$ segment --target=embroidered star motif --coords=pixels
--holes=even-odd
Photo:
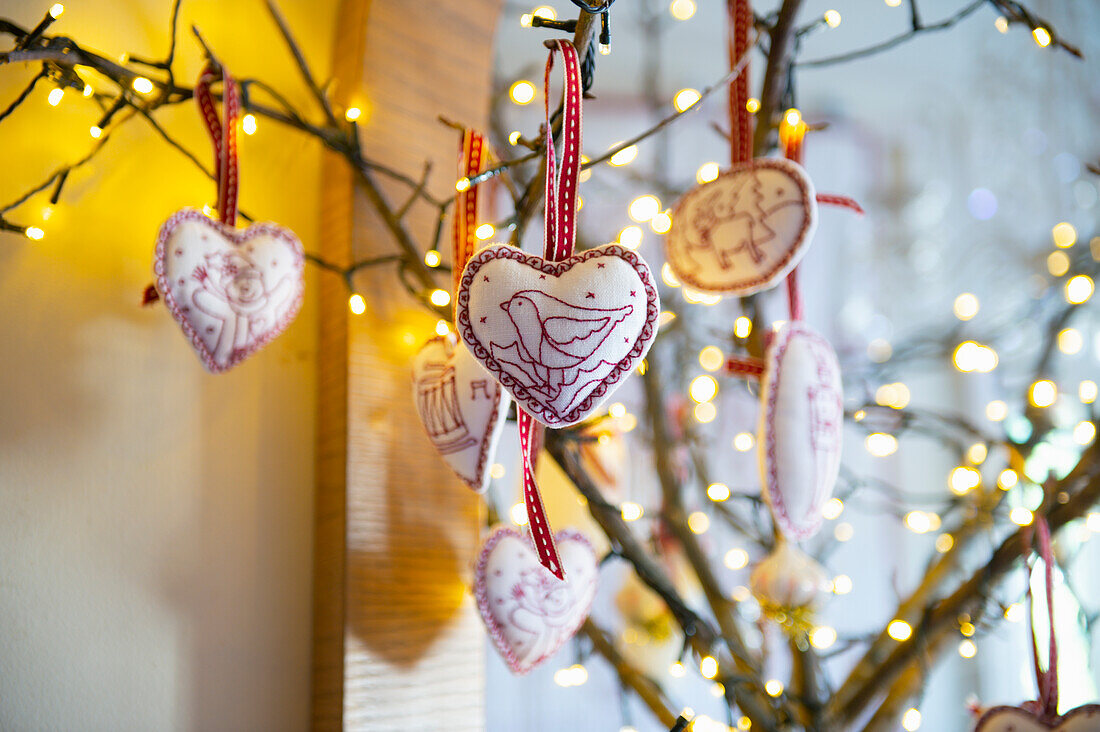
[[[546,275],[545,274],[541,274],[543,275],[540,275],[539,279],[542,280],[546,279]]]
[[[483,275],[483,279],[485,282],[489,282],[490,281],[488,277]]]
[[[629,343],[629,339],[628,337],[624,337],[624,343]]]
[[[595,298],[595,294],[592,292],[588,292],[586,296],[586,299],[593,299]]]
[[[480,323],[486,323],[487,320],[487,316],[484,316],[480,318]]]
[[[597,263],[597,268],[600,269],[605,268],[606,264],[604,263]]]
[[[630,291],[630,295],[631,297],[635,297],[636,295],[636,291]]]

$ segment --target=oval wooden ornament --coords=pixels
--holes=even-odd
[[[695,188],[683,196],[674,209],[671,228],[665,240],[666,258],[675,276],[686,285],[701,291],[746,295],[773,287],[795,267],[809,246],[817,221],[816,193],[809,176],[801,166],[789,160],[764,158],[735,166],[712,181]]]
[[[1045,720],[1038,714],[1026,708],[1006,706],[997,706],[986,711],[976,724],[975,732],[1095,732],[1100,729],[1100,705],[1088,704],[1074,709],[1052,720]]]
[[[839,468],[843,420],[843,401],[840,369],[835,353],[827,340],[800,321],[785,323],[774,335],[766,352],[758,444],[764,493],[772,508],[777,523],[786,535],[799,540],[814,536],[823,521],[822,508],[832,494]]]

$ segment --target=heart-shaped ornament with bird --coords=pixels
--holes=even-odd
[[[673,212],[671,229],[665,239],[667,261],[675,276],[685,284],[701,291],[746,295],[775,286],[796,266],[810,244],[817,220],[816,194],[809,176],[800,165],[785,159],[755,159],[736,165],[715,179],[691,190],[680,199]]]
[[[649,267],[634,251],[611,243],[554,262],[505,245],[488,246],[470,259],[463,273],[457,301],[456,320],[460,335],[474,356],[532,416],[550,427],[562,427],[581,421],[607,399],[647,353],[657,330],[659,299]]]
[[[1097,732],[1100,728],[1100,705],[1088,704],[1071,710],[1065,714],[1051,719],[1044,719],[1041,713],[1026,708],[1007,706],[997,706],[986,711],[979,720],[973,732]]]
[[[282,333],[295,318],[302,304],[304,257],[302,244],[291,231],[271,223],[255,224],[242,230],[218,222],[193,209],[184,209],[171,216],[161,229],[156,243],[154,269],[157,291],[209,371],[219,373],[230,369]]]
[[[827,340],[800,321],[789,321],[774,333],[767,348],[761,397],[762,402],[758,442],[763,484],[776,521],[786,534],[798,539],[808,538],[817,532],[823,520],[822,508],[832,495],[839,468],[843,419],[843,401],[840,369],[835,353]]]
[[[513,528],[500,527],[491,534],[481,550],[475,572],[475,590],[479,611],[494,645],[514,673],[523,675],[553,655],[576,633],[587,617],[597,589],[598,561],[594,550],[586,538],[577,531],[563,530],[555,535],[556,547],[568,577],[562,582],[541,565],[530,539]]]
[[[412,372],[415,401],[418,415],[433,446],[452,470],[474,491],[483,492],[488,486],[490,465],[504,427],[510,400],[499,384],[473,357],[467,348],[452,335],[430,339],[413,358]]]

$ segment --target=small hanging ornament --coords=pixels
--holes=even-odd
[[[524,490],[530,529],[542,564],[560,579],[563,575],[531,465],[537,422],[554,428],[575,424],[596,410],[643,359],[656,335],[659,299],[650,269],[636,253],[619,245],[605,245],[574,255],[581,134],[581,77],[577,51],[568,41],[553,41],[545,72],[546,199],[544,253],[541,258],[501,244],[485,248],[471,258],[463,271],[456,303],[456,326],[475,358],[499,381],[520,407],[518,415]],[[562,119],[563,154],[560,163],[555,156],[548,87],[556,53],[564,57],[565,85]]]
[[[242,230],[236,228],[238,176],[237,140],[240,99],[236,83],[226,70],[211,63],[205,67],[193,92],[214,145],[217,174],[219,223],[197,210],[186,208],[172,215],[161,228],[156,243],[154,263],[156,290],[210,372],[219,373],[229,370],[281,334],[295,318],[303,301],[304,254],[302,244],[292,231],[272,223],[259,223]],[[224,120],[219,120],[210,85],[220,77],[223,83]]]
[[[479,611],[494,645],[514,674],[523,675],[555,654],[577,631],[587,618],[597,589],[598,561],[594,550],[583,534],[570,530],[559,531],[555,537],[558,556],[568,572],[568,578],[562,582],[542,566],[530,538],[510,527],[498,527],[488,538],[482,548],[475,571],[475,593]]]
[[[782,626],[793,637],[805,639],[813,627],[813,613],[816,605],[828,587],[828,576],[820,564],[789,542],[781,539],[772,553],[755,566],[750,576],[750,588],[767,617]]]
[[[474,491],[483,492],[488,487],[490,466],[503,430],[510,400],[499,384],[473,357],[467,347],[452,334],[430,339],[414,357],[412,367],[414,397],[418,415],[433,446],[451,469]],[[455,272],[459,272],[476,247],[477,191],[475,187],[456,194],[453,228],[453,260]],[[465,129],[461,139],[459,170],[461,176],[472,177],[481,171],[487,145],[481,134]]]

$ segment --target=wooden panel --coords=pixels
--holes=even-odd
[[[475,730],[484,728],[484,635],[468,585],[478,545],[480,502],[435,457],[414,412],[409,371],[410,356],[433,333],[435,320],[409,298],[390,267],[364,271],[355,282],[369,305],[364,316],[350,316],[343,284],[330,277],[322,289],[322,310],[315,582],[313,724],[316,729],[412,730],[421,729]],[[453,194],[458,133],[436,121],[439,114],[483,129],[487,125],[494,33],[500,0],[447,0],[414,4],[399,0],[345,0],[341,6],[335,61],[335,96],[341,105],[362,107],[362,143],[368,157],[416,177],[427,159],[435,162],[429,189],[440,198]],[[340,161],[326,161],[324,248],[326,256],[340,260],[392,253],[397,245]],[[406,220],[417,241],[430,242],[435,225],[435,210],[417,203]],[[390,200],[401,203],[408,189],[379,177]]]

